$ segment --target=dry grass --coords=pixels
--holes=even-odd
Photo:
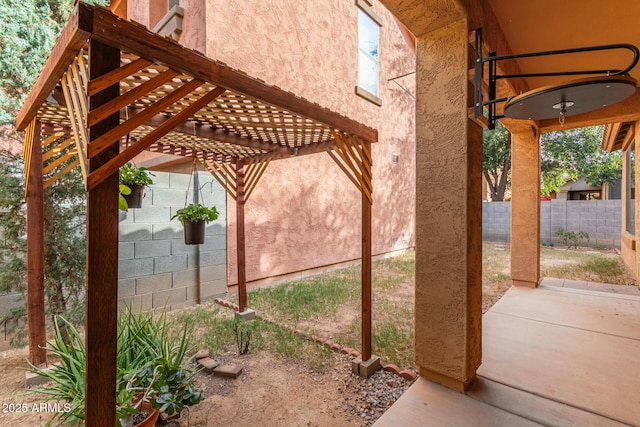
[[[249,305],[278,323],[305,331],[309,336],[326,338],[348,347],[360,349],[360,266],[355,266],[299,281],[287,283],[277,287],[249,292]],[[415,367],[413,362],[415,253],[408,253],[397,257],[376,261],[373,265],[373,350],[383,361],[394,363],[404,368]],[[634,284],[619,255],[612,251],[591,251],[541,248],[541,276],[621,284]],[[510,246],[486,241],[483,245],[483,312],[487,311],[510,288]]]

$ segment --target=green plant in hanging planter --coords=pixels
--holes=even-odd
[[[184,239],[186,245],[194,245],[204,243],[205,237],[205,227],[206,223],[216,220],[218,218],[219,214],[215,206],[208,208],[198,203],[196,204],[192,204],[176,211],[175,215],[170,219],[178,218],[183,225],[184,229]]]
[[[120,186],[119,205],[120,210],[126,211],[130,208],[137,208],[141,207],[142,199],[144,195],[144,188],[153,184],[152,176],[155,176],[144,167],[135,167],[130,161],[120,168],[119,173],[119,182]]]
[[[176,218],[184,225],[185,221],[196,222],[204,221],[207,223],[215,220],[218,218],[219,214],[215,206],[208,208],[199,203],[197,204],[192,204],[176,211],[175,215],[171,218],[172,220]]]
[[[130,161],[120,168],[119,173],[120,183],[129,186],[135,185],[146,186],[152,185],[153,181],[151,177],[155,176],[153,173],[149,172],[147,168],[143,167],[135,167]]]
[[[131,188],[126,185],[122,184],[119,184],[119,200],[118,204],[119,206],[119,210],[126,211],[127,211],[129,206],[127,201],[125,197],[131,194]]]

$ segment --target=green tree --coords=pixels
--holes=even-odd
[[[0,14],[3,18],[0,22],[0,123],[9,123],[13,121],[18,109],[36,78],[62,27],[64,21],[70,12],[73,2],[69,0],[3,0],[0,4]]]
[[[52,317],[58,314],[63,314],[79,321],[83,315],[83,294],[85,283],[85,240],[84,217],[85,208],[83,180],[77,169],[65,175],[45,190],[44,195],[45,276],[44,283],[47,311]],[[2,235],[0,242],[0,292],[9,292],[13,291],[26,292],[26,208],[24,196],[23,164],[21,156],[4,151],[0,153],[0,228]],[[24,314],[26,309],[22,307],[4,317],[7,319]]]
[[[621,177],[622,169],[622,156],[621,152],[608,153],[601,148],[601,142],[603,130],[603,126],[579,128],[541,134],[541,171],[542,175],[541,192],[547,196],[556,191],[569,180],[575,180],[582,176],[588,184],[600,186],[604,183],[612,184]]]
[[[41,69],[57,37],[64,25],[73,7],[74,0],[1,0],[0,5],[0,69],[0,124],[12,123],[19,108]],[[91,3],[106,4],[105,0],[84,1]]]
[[[74,4],[74,0],[1,0],[0,5],[0,97],[0,124],[13,123],[18,110],[41,69]],[[69,310],[81,313],[84,278],[84,190],[79,172],[75,169],[45,191],[45,290],[48,312],[53,315],[65,312],[73,318]],[[10,152],[1,152],[0,160],[0,292],[25,290],[26,258],[24,187],[22,159]],[[2,126],[3,139],[13,139],[16,148],[21,146],[21,135],[8,131]],[[25,311],[23,307],[12,314],[19,314]],[[87,2],[106,4],[101,0]]]
[[[498,121],[494,130],[484,130],[483,135],[483,173],[488,183],[492,201],[500,201],[504,200],[505,191],[510,186],[511,152],[511,133]]]

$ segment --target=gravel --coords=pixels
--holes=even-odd
[[[368,379],[363,379],[353,374],[349,371],[343,374],[341,383],[338,387],[338,393],[346,394],[345,401],[347,405],[347,410],[352,416],[362,419],[362,426],[370,426],[408,389],[412,382],[390,372],[380,370]],[[355,391],[355,401],[352,397]]]

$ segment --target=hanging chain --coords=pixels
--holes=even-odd
[[[202,190],[199,184],[199,177],[197,169],[196,138],[196,124],[194,120],[193,125],[192,159],[192,170],[191,170],[189,182],[185,197],[185,207],[187,206],[188,198],[191,188],[191,183],[193,179],[193,204],[198,204],[203,199]]]
[[[566,108],[564,103],[563,103],[560,109],[559,118],[559,122],[562,128],[564,126],[566,114]]]

